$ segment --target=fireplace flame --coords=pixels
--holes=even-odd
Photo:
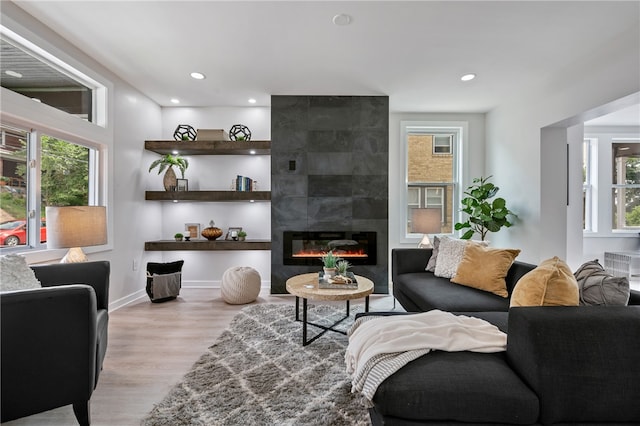
[[[337,256],[343,258],[367,258],[368,256],[364,249],[352,249],[348,250],[338,249],[333,249],[333,253]],[[325,251],[318,249],[305,249],[292,254],[292,257],[297,258],[316,258],[322,257],[325,253]]]

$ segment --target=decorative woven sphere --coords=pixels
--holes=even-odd
[[[255,301],[259,294],[261,285],[261,278],[258,272],[254,269],[250,267],[232,267],[225,271],[222,278],[221,290],[221,294],[224,301],[229,304],[246,304]]]
[[[196,139],[197,134],[194,128],[189,125],[179,124],[174,132],[174,139],[180,141],[184,140],[193,141]]]
[[[241,124],[234,124],[229,131],[229,138],[234,141],[250,141],[251,137],[251,132],[248,127]]]

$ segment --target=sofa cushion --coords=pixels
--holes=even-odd
[[[432,247],[432,253],[430,258],[429,259],[426,267],[425,270],[431,272],[435,272],[435,269],[437,261],[437,257],[439,252],[440,238],[439,236],[433,236]]]
[[[573,274],[578,282],[579,292],[579,299],[580,305],[600,305],[613,306],[615,305],[624,306],[628,304],[630,293],[630,287],[628,277],[615,277],[605,271],[596,258],[596,260],[586,262]]]
[[[17,254],[9,254],[4,256],[0,256],[0,291],[8,291],[41,288],[42,286],[40,282],[35,276],[34,272],[27,264],[25,257]]]
[[[610,424],[640,424],[640,387],[637,382],[640,375],[640,364],[638,356],[640,352],[640,307],[624,306],[581,306],[577,307],[521,307],[511,309],[509,313],[509,334],[507,346],[507,355],[511,366],[536,393],[539,397],[541,406],[540,421],[544,425],[564,423],[597,425]]]
[[[452,283],[446,278],[437,277],[431,272],[421,272],[400,274],[394,282],[394,294],[400,303],[409,311],[427,311],[433,309],[438,309],[453,312],[509,311],[509,300],[491,293]]]
[[[579,294],[577,282],[567,264],[556,256],[542,262],[538,267],[524,275],[517,283],[512,293],[510,307],[529,306],[577,306],[579,301]]]
[[[457,270],[459,265],[463,258],[465,249],[469,244],[476,244],[485,246],[489,243],[482,241],[475,241],[458,239],[442,236],[440,241],[435,268],[434,272],[436,276],[441,277],[450,278],[454,276]]]
[[[377,411],[383,415],[426,422],[444,420],[454,422],[514,424],[534,424],[538,416],[539,405],[537,396],[524,384],[506,362],[505,352],[493,353],[453,352],[434,351],[409,363],[385,380],[379,387],[373,399]]]
[[[505,298],[509,296],[506,286],[505,277],[513,262],[520,252],[520,249],[502,249],[486,247],[476,244],[468,244],[465,249],[462,260],[459,265],[455,275],[451,278],[451,282],[490,292]]]

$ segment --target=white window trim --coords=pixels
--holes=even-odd
[[[611,208],[612,202],[612,145],[613,141],[636,140],[640,137],[640,128],[631,125],[628,132],[621,131],[620,127],[585,127],[584,134],[584,139],[590,139],[597,140],[593,147],[592,154],[593,165],[592,174],[594,183],[593,192],[593,207],[592,218],[594,227],[592,231],[583,231],[583,238],[638,238],[638,229],[612,229],[613,213]]]
[[[78,118],[42,103],[37,103],[26,97],[7,89],[0,87],[0,97],[2,101],[2,108],[0,112],[0,120],[8,125],[30,129],[35,129],[55,137],[98,149],[99,181],[96,185],[99,193],[97,205],[107,206],[107,220],[108,244],[84,249],[85,253],[94,253],[113,249],[114,233],[113,190],[109,183],[114,180],[110,177],[113,162],[108,153],[114,146],[114,133],[113,120],[114,108],[111,95],[115,89],[113,83],[96,69],[107,71],[86,55],[79,55],[74,48],[56,34],[41,26],[34,20],[26,19],[19,13],[13,13],[19,8],[3,10],[3,26],[33,43],[88,77],[102,85],[103,89],[97,90],[95,94],[95,101],[104,104],[103,111],[96,114],[96,120],[103,122],[103,127]],[[67,250],[48,250],[24,252],[29,263],[45,262],[61,258]],[[66,51],[75,51],[72,56]],[[98,119],[98,114],[105,115]]]
[[[457,161],[454,161],[454,177],[457,187],[454,187],[454,193],[452,202],[454,207],[453,212],[453,223],[460,222],[460,215],[459,210],[455,207],[460,205],[460,198],[462,190],[462,183],[463,171],[467,169],[467,151],[468,143],[467,139],[469,134],[467,121],[403,121],[400,122],[400,143],[401,147],[400,168],[404,173],[404,177],[402,186],[399,190],[400,194],[400,202],[397,207],[397,215],[399,222],[396,226],[399,232],[399,243],[418,244],[423,235],[416,233],[408,233],[406,229],[406,210],[408,203],[407,193],[408,181],[408,149],[407,138],[410,133],[422,131],[427,134],[432,134],[433,130],[427,129],[438,129],[439,132],[445,133],[454,131],[459,132],[459,137],[457,142],[453,148],[453,155],[457,157]]]

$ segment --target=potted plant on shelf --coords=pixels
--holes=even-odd
[[[239,241],[245,241],[247,234],[246,232],[241,230],[242,231],[238,231],[237,236]]]
[[[455,230],[468,229],[461,237],[461,239],[470,239],[474,233],[479,233],[483,242],[488,232],[497,232],[503,227],[509,227],[513,225],[508,219],[509,216],[518,217],[506,207],[506,201],[499,197],[491,200],[497,193],[500,188],[488,181],[492,176],[486,178],[482,177],[473,179],[473,184],[463,193],[467,196],[460,201],[463,206],[462,211],[468,215],[467,221],[455,223]]]
[[[181,242],[184,236],[182,233],[176,233],[174,236],[175,240],[179,242],[180,240]]]
[[[177,178],[173,166],[177,166],[181,173],[181,176],[184,180],[184,174],[189,165],[189,163],[187,159],[177,155],[167,154],[152,162],[149,168],[149,172],[159,166],[158,174],[160,174],[166,170],[163,180],[164,187],[166,191],[171,191],[176,189],[177,183]]]
[[[342,259],[333,254],[333,250],[325,253],[320,259],[322,260],[323,264],[323,269],[325,277],[332,277],[336,275],[337,269],[337,262]]]

